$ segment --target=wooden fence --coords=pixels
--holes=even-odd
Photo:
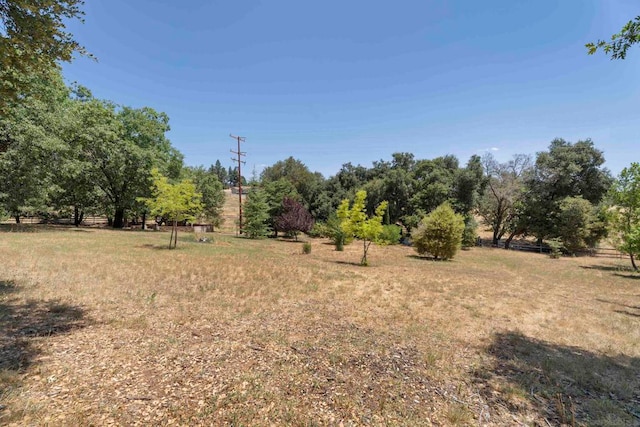
[[[625,254],[613,248],[595,248],[580,251],[575,255],[580,256],[604,257],[621,259],[626,257]],[[538,245],[530,242],[522,241],[512,241],[508,250],[512,250],[541,253],[547,253],[551,252],[551,248],[546,244]],[[495,247],[503,249],[505,248],[505,240],[500,240],[497,246],[493,244],[491,239],[483,239],[479,238],[477,241],[477,246],[488,247]]]

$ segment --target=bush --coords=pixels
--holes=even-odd
[[[327,223],[323,222],[316,222],[308,234],[310,237],[317,238],[326,238],[331,237],[332,232]]]
[[[337,216],[332,215],[324,225],[325,229],[324,232],[327,234],[324,236],[330,238],[335,247],[336,251],[344,251],[344,245],[352,242],[353,237],[347,234],[341,227],[341,223]]]
[[[305,242],[304,244],[303,242],[303,247],[302,249],[304,254],[310,254],[311,252],[312,247],[310,242]]]
[[[424,218],[413,235],[414,246],[417,252],[422,255],[426,253],[433,255],[435,259],[442,259],[446,260],[454,257],[457,252],[460,248],[464,229],[464,218],[460,215],[455,213],[449,204],[445,202]]]
[[[336,251],[342,251],[344,250],[344,246],[347,241],[348,236],[345,232],[340,229],[336,230],[334,230],[331,239],[335,247]]]
[[[561,257],[563,248],[564,247],[563,243],[561,239],[556,238],[554,239],[550,239],[547,243],[550,248],[550,252],[549,254],[550,258],[555,259],[557,259]]]
[[[384,245],[392,245],[399,244],[401,239],[401,227],[394,224],[390,224],[388,225],[383,225],[383,230],[378,239],[377,243]]]

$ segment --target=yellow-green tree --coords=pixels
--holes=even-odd
[[[366,201],[367,195],[366,191],[362,190],[357,192],[352,207],[348,199],[344,199],[337,210],[337,216],[341,222],[340,227],[346,234],[362,240],[363,244],[363,255],[361,261],[361,265],[368,265],[367,254],[371,243],[377,241],[383,231],[382,220],[388,205],[387,201],[381,202],[376,209],[374,215],[369,217],[366,212]]]
[[[194,220],[203,210],[202,201],[202,194],[197,192],[195,184],[190,180],[184,180],[176,184],[171,184],[167,177],[163,176],[155,167],[151,173],[153,179],[153,183],[151,187],[152,197],[140,199],[146,204],[151,214],[164,217],[173,224],[169,244],[169,248],[175,248],[177,244],[177,222],[187,220]]]

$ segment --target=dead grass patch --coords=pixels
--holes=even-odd
[[[299,246],[270,239],[255,241],[214,233],[212,243],[198,243],[183,233],[177,250],[152,250],[165,245],[166,233],[95,230],[86,234],[43,229],[33,233],[2,233],[0,251],[4,260],[0,299],[0,424],[19,425],[170,425],[508,425],[517,424],[636,425],[640,423],[640,292],[632,273],[619,270],[618,263],[586,258],[551,260],[546,256],[491,249],[466,250],[450,262],[431,262],[415,258],[410,247],[371,247],[371,267],[351,265],[360,259],[360,245],[349,245],[341,253],[317,240],[310,255],[301,255]]]

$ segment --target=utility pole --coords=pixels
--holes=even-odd
[[[238,157],[231,159],[238,162],[238,184],[239,206],[239,234],[243,234],[243,227],[242,204],[242,182],[241,165],[247,163],[241,160],[242,156],[246,156],[246,152],[242,152],[240,146],[241,142],[245,142],[246,137],[235,136],[230,134],[229,136],[237,141],[237,151],[229,150]]]

